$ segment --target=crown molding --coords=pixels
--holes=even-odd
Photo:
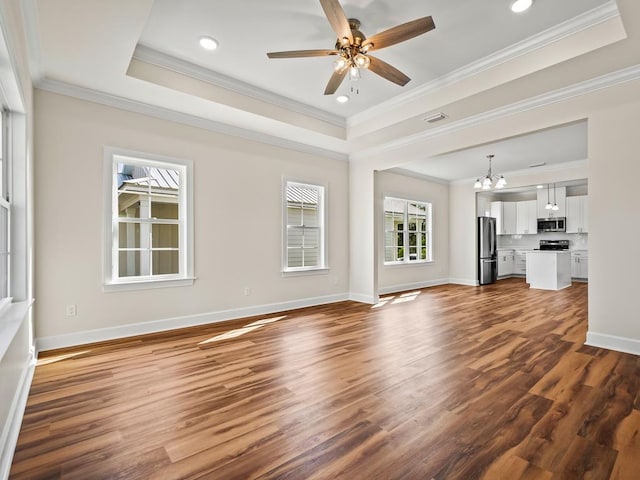
[[[462,120],[424,131],[374,147],[351,154],[351,160],[361,160],[371,156],[384,154],[439,136],[475,126],[501,118],[567,100],[572,98],[640,79],[640,63],[629,67],[549,92],[507,105],[468,117]]]
[[[222,88],[301,114],[323,121],[342,128],[346,128],[346,119],[342,117],[271,92],[234,78],[214,71],[156,50],[139,43],[134,50],[133,59],[167,69]]]
[[[401,107],[418,101],[421,97],[495,67],[526,54],[554,43],[579,32],[620,16],[616,2],[614,0],[593,9],[526,39],[471,63],[448,74],[406,92],[357,114],[353,115],[347,119],[347,128],[351,128],[374,119]]]
[[[207,130],[269,145],[341,161],[349,161],[349,155],[342,153],[246,129],[189,114],[183,113],[146,103],[86,88],[55,80],[44,78],[35,86],[42,90],[124,110]]]

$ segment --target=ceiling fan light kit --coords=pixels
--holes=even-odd
[[[305,50],[274,52],[267,53],[268,58],[295,58],[334,55],[339,56],[334,62],[334,71],[325,89],[324,95],[334,94],[348,73],[350,81],[357,81],[360,77],[360,69],[368,69],[374,73],[400,86],[404,86],[410,81],[409,77],[394,67],[376,57],[369,55],[370,51],[384,48],[410,39],[434,29],[435,25],[431,16],[421,18],[396,26],[367,38],[359,29],[361,21],[353,18],[347,19],[343,9],[338,0],[320,0],[321,5],[330,24],[337,36],[334,50]]]

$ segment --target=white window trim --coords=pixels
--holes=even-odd
[[[103,291],[108,292],[186,286],[192,285],[195,279],[194,272],[193,179],[193,161],[114,147],[104,146],[104,168],[103,172],[104,186],[104,207],[103,216],[104,220],[103,261]],[[184,177],[185,187],[180,189],[181,215],[185,215],[186,221],[180,230],[181,238],[186,239],[180,247],[180,267],[181,273],[173,275],[158,275],[139,277],[113,278],[114,264],[113,246],[117,244],[113,227],[114,217],[112,212],[115,193],[113,189],[115,163],[114,156],[139,165],[156,165],[163,162],[167,167],[178,169],[181,173],[181,182]]]
[[[382,214],[382,253],[383,265],[387,267],[417,265],[427,265],[435,263],[433,245],[433,203],[428,201],[412,199],[391,195],[383,195],[381,214]],[[420,259],[414,260],[410,260],[407,255],[403,261],[385,261],[385,250],[386,246],[385,241],[385,209],[384,204],[387,199],[395,200],[405,202],[405,204],[412,203],[417,203],[426,205],[428,209],[427,218],[427,240],[429,247],[429,259],[424,260]],[[404,233],[406,246],[408,247],[408,235],[409,231],[405,227]],[[405,211],[405,225],[408,224],[407,219],[408,211]]]
[[[302,181],[290,178],[283,178],[282,191],[282,252],[281,256],[282,260],[281,272],[283,276],[301,276],[323,274],[329,273],[328,248],[328,232],[327,211],[328,185],[321,183]],[[320,213],[319,217],[322,224],[320,238],[321,246],[320,250],[321,261],[319,266],[311,267],[294,267],[292,268],[287,266],[287,226],[287,187],[290,185],[298,185],[302,187],[315,188],[319,188],[319,203]]]

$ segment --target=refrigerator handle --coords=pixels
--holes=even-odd
[[[490,235],[491,241],[491,248],[492,256],[494,256],[497,254],[496,247],[496,239],[497,237],[496,232],[497,234],[495,227],[496,225],[494,222],[492,225],[494,228],[489,230],[493,230]]]

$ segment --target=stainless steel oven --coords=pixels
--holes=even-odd
[[[540,240],[540,244],[539,250],[563,251],[569,250],[569,240]]]

